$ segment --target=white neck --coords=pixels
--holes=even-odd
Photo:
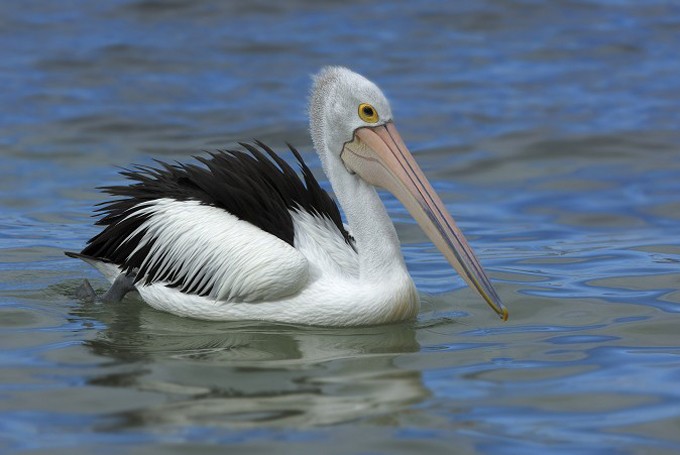
[[[324,167],[334,191],[347,218],[351,235],[355,238],[359,259],[359,273],[362,280],[378,280],[386,276],[401,273],[408,275],[401,251],[400,244],[395,228],[375,188],[356,176],[349,173],[340,161],[330,159]]]

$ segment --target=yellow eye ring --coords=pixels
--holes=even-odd
[[[374,123],[378,122],[379,118],[377,111],[371,104],[367,103],[360,103],[358,110],[358,114],[360,118],[364,121],[368,123]]]

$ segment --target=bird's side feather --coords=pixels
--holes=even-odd
[[[145,204],[134,213],[145,220],[121,242],[121,247],[132,248],[131,257],[140,254],[143,258],[137,270],[137,280],[144,284],[162,282],[185,293],[206,296],[219,301],[255,302],[265,300],[276,300],[298,292],[306,283],[308,278],[308,264],[304,256],[286,242],[218,208],[204,205],[196,201],[178,201],[170,199],[159,199]]]

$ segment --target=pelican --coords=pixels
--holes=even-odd
[[[158,162],[158,167],[138,166],[121,172],[132,184],[102,188],[117,199],[104,203],[98,224],[105,227],[80,253],[65,253],[93,265],[113,284],[101,299],[116,301],[135,288],[145,302],[157,309],[181,316],[209,320],[252,320],[325,326],[353,326],[391,323],[415,318],[420,308],[419,296],[405,265],[396,231],[375,188],[384,188],[396,196],[458,273],[504,321],[509,315],[474,253],[397,132],[388,100],[374,83],[344,67],[324,67],[313,79],[309,110],[311,136],[324,171],[345,214],[347,225],[343,224],[338,206],[318,183],[298,152],[288,145],[300,167],[302,176],[263,143],[241,144],[246,151],[220,151],[188,164]]]

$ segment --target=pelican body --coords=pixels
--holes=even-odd
[[[121,173],[134,183],[104,188],[115,198],[100,209],[104,216],[96,223],[105,227],[80,253],[66,253],[94,265],[113,285],[105,297],[115,301],[134,288],[150,306],[181,316],[210,320],[254,320],[327,326],[352,326],[390,323],[416,318],[420,306],[418,293],[406,268],[395,229],[375,189],[384,187],[399,199],[450,263],[503,320],[507,313],[475,255],[397,132],[389,103],[379,88],[367,79],[343,67],[326,67],[315,76],[309,110],[311,135],[323,168],[349,224],[343,224],[338,206],[320,186],[298,152],[289,145],[301,169],[302,177],[264,143],[242,144],[246,151],[224,151],[197,158],[194,164],[159,164],[158,168],[139,166]]]

